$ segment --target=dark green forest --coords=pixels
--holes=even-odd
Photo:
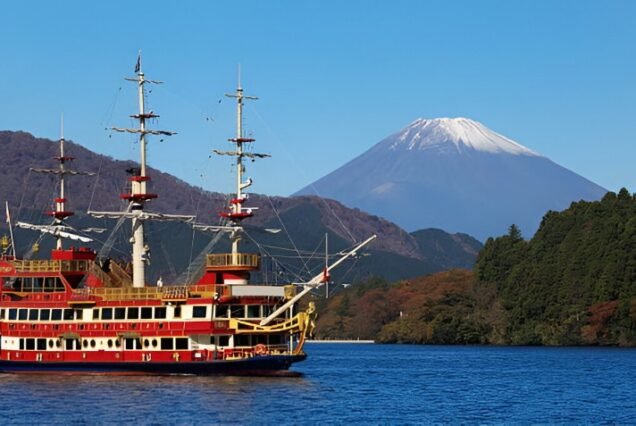
[[[457,270],[392,284],[374,282],[344,290],[330,300],[319,323],[319,337],[327,338],[340,337],[374,339],[379,342],[458,344],[470,343],[528,345],[636,345],[636,198],[623,188],[618,194],[610,192],[599,202],[575,202],[566,211],[546,213],[538,232],[529,240],[525,240],[515,225],[511,225],[507,235],[489,239],[479,254],[474,272]]]

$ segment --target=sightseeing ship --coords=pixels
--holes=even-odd
[[[65,155],[63,131],[61,135],[57,169],[31,169],[36,172],[53,174],[58,177],[60,194],[55,200],[55,209],[49,213],[53,220],[52,225],[34,225],[18,222],[18,226],[54,236],[57,242],[48,260],[36,260],[16,257],[13,235],[2,239],[0,247],[0,373],[27,373],[254,375],[285,375],[292,364],[305,359],[304,344],[313,329],[314,306],[310,302],[303,312],[298,309],[300,298],[327,282],[330,270],[368,244],[374,236],[361,243],[307,282],[284,285],[253,284],[250,276],[260,268],[260,254],[240,252],[242,221],[254,215],[255,209],[243,206],[249,198],[244,190],[252,184],[252,179],[244,179],[244,160],[267,157],[244,150],[254,139],[243,136],[242,114],[244,101],[253,98],[244,95],[240,82],[235,93],[227,95],[237,100],[237,135],[229,141],[234,144],[234,151],[215,153],[236,157],[236,189],[219,226],[198,226],[203,229],[226,234],[231,241],[231,253],[208,253],[203,273],[195,284],[166,285],[160,280],[154,285],[147,285],[146,274],[149,248],[144,237],[144,222],[151,220],[173,220],[194,223],[194,217],[156,213],[146,210],[146,203],[158,196],[147,191],[149,180],[146,163],[147,136],[152,135],[170,136],[175,133],[147,128],[147,121],[159,116],[145,110],[146,85],[162,83],[144,78],[139,57],[135,69],[135,78],[126,79],[137,83],[139,112],[132,116],[140,125],[134,129],[113,128],[114,131],[138,134],[141,157],[139,168],[132,170],[129,193],[120,196],[129,206],[123,212],[88,212],[93,216],[132,221],[132,262],[128,264],[101,257],[92,248],[65,246],[65,239],[77,244],[90,243],[90,239],[68,225],[65,220],[74,213],[66,208],[65,178],[82,173],[67,168],[73,158]]]

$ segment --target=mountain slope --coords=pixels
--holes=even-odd
[[[466,244],[463,236],[449,247],[448,242],[458,237],[444,234],[431,234],[429,245],[422,248],[420,240],[387,220],[348,208],[337,202],[316,197],[299,197],[289,198],[252,195],[249,205],[259,207],[258,214],[245,225],[281,228],[281,218],[286,230],[276,235],[253,235],[263,244],[286,248],[277,252],[273,249],[258,246],[248,238],[245,242],[245,250],[265,250],[290,257],[289,250],[295,248],[312,253],[320,243],[325,234],[329,232],[330,252],[336,252],[377,233],[378,238],[371,247],[372,256],[360,258],[356,263],[355,273],[362,277],[372,274],[394,279],[442,270],[454,266],[471,267],[477,254]],[[44,223],[50,220],[40,213],[51,208],[56,191],[56,180],[51,176],[35,174],[28,171],[30,167],[53,167],[58,145],[50,140],[38,138],[24,132],[0,131],[0,148],[3,153],[3,177],[0,181],[0,201],[8,200],[15,220]],[[77,158],[71,167],[78,170],[99,172],[96,178],[72,177],[68,184],[68,206],[78,214],[69,221],[86,226],[112,227],[113,221],[88,218],[82,212],[89,210],[122,210],[124,206],[119,199],[119,194],[127,192],[125,185],[128,176],[124,170],[136,166],[133,162],[116,160],[92,152],[72,142],[67,142],[67,153]],[[158,193],[159,197],[148,204],[148,209],[168,213],[197,214],[199,223],[218,223],[218,214],[227,203],[227,196],[202,190],[168,174],[151,168],[150,173],[152,179],[150,191]],[[150,276],[176,277],[212,237],[194,232],[185,225],[149,222],[147,226],[150,243],[153,250]],[[18,251],[27,251],[36,236],[30,232],[19,232]],[[117,240],[114,254],[126,258],[129,250],[126,234]],[[289,270],[303,267],[298,260],[288,260]],[[40,255],[45,255],[50,246],[50,239],[44,239]],[[454,255],[444,253],[433,247],[447,247]],[[6,226],[2,219],[0,227]],[[305,276],[311,271],[303,270]],[[446,256],[444,261],[437,260]]]
[[[392,221],[408,230],[432,227],[454,232],[465,232],[482,239],[505,232],[506,227],[512,223],[518,224],[527,236],[535,232],[544,213],[549,210],[563,210],[574,200],[598,200],[607,191],[595,184],[474,121],[463,118],[445,119],[418,119],[401,131],[383,140],[369,150],[338,169],[299,191],[294,195],[315,194],[337,200],[351,207],[356,207]]]

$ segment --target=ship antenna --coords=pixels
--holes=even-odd
[[[248,208],[243,206],[249,195],[243,191],[251,186],[254,181],[250,178],[244,180],[245,167],[244,162],[244,158],[249,158],[251,159],[271,157],[267,154],[249,153],[245,152],[245,144],[255,142],[255,139],[245,137],[243,129],[243,108],[245,100],[258,100],[258,97],[250,96],[245,95],[240,80],[240,64],[238,70],[238,85],[235,93],[231,94],[225,94],[226,97],[235,98],[237,106],[236,137],[227,140],[235,144],[235,151],[222,151],[214,150],[213,152],[219,155],[228,155],[236,157],[236,187],[235,196],[230,202],[229,211],[221,213],[221,216],[229,219],[236,230],[231,233],[232,249],[232,256],[238,255],[242,229],[240,226],[241,221],[254,215],[253,211],[257,208]]]
[[[131,171],[131,190],[129,194],[125,194],[120,197],[129,201],[131,205],[133,235],[131,239],[132,247],[133,279],[133,288],[145,287],[145,266],[149,259],[149,250],[145,242],[144,229],[144,207],[146,202],[158,196],[147,192],[147,183],[150,179],[147,173],[147,135],[156,135],[173,136],[175,132],[159,130],[149,130],[146,126],[146,120],[160,117],[151,111],[147,112],[145,108],[145,85],[149,83],[154,84],[160,84],[164,82],[146,79],[142,67],[142,61],[141,50],[139,52],[134,71],[137,76],[125,79],[137,83],[139,113],[129,116],[139,121],[138,129],[118,128],[113,128],[114,131],[131,133],[139,135],[140,156],[140,169]]]

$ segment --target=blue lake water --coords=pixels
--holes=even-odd
[[[357,344],[307,344],[308,360],[292,367],[304,375],[296,378],[183,377],[133,377],[45,376],[0,375],[0,423],[156,423],[249,424],[354,423],[379,424],[446,423],[636,423],[636,350],[612,348],[560,348],[420,346]]]

